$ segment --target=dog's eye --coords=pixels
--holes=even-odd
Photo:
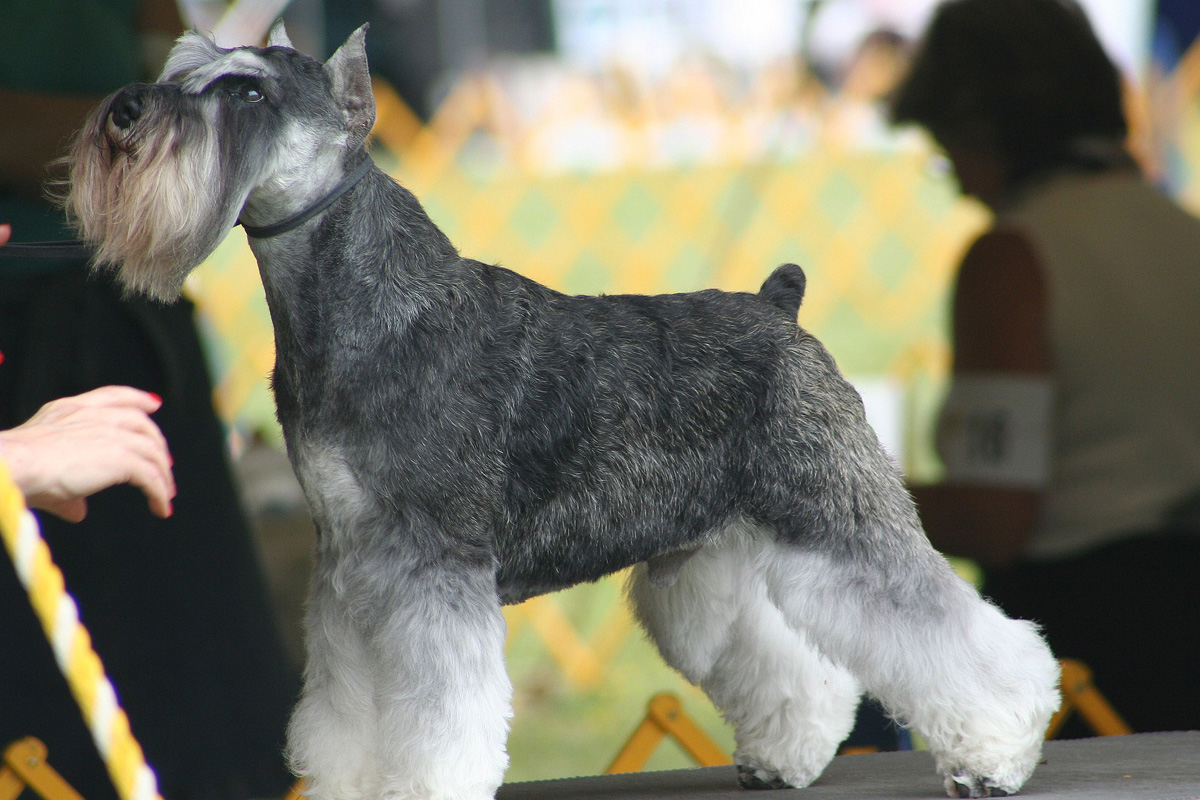
[[[233,86],[230,90],[230,96],[238,100],[249,103],[259,103],[266,97],[255,83],[245,82]]]

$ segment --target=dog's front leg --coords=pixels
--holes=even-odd
[[[511,710],[511,688],[503,661],[505,626],[490,565],[458,563],[450,559],[432,563],[394,551],[365,558],[361,551],[351,558],[320,554],[309,601],[307,665],[304,692],[289,731],[289,750],[295,770],[309,782],[309,800],[489,800],[500,785],[507,762],[505,742]]]
[[[492,567],[441,562],[421,565],[395,580],[386,607],[380,608],[370,632],[369,649],[377,668],[378,760],[381,783],[380,800],[490,800],[501,783],[507,763],[505,744],[511,712],[511,685],[504,665],[505,626]]]
[[[306,624],[307,657],[302,695],[292,716],[288,731],[287,754],[291,768],[306,781],[305,796],[310,800],[374,800],[378,792],[378,771],[375,761],[375,670],[360,626],[356,624],[344,591],[338,591],[338,564],[329,552],[319,552],[307,601]]]

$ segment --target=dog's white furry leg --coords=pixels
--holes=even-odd
[[[821,774],[853,727],[860,689],[851,674],[820,655],[802,635],[790,630],[778,610],[767,601],[760,584],[749,590],[757,596],[743,608],[743,616],[735,625],[731,641],[701,686],[736,730],[738,782],[746,788],[806,787]]]
[[[904,553],[823,553],[771,541],[762,551],[760,568],[767,580],[771,597],[794,627],[809,633],[820,650],[849,668],[867,690],[926,737],[950,796],[991,796],[1015,793],[1030,775],[1040,757],[1042,739],[1048,720],[1059,704],[1057,663],[1032,624],[1007,618],[957,576],[923,537],[913,536],[905,539]]]
[[[768,601],[762,577],[752,573],[742,537],[726,536],[726,542],[701,549],[684,564],[671,586],[656,586],[645,564],[634,568],[628,590],[635,612],[666,660],[692,682],[701,686],[735,729],[739,783],[749,788],[806,787],[823,771],[852,727],[860,690],[850,674],[819,655],[802,636],[789,628],[779,611]]]
[[[490,569],[440,565],[394,572],[395,564],[357,565],[353,572],[319,559],[310,595],[307,621],[309,650],[302,696],[289,727],[288,755],[293,769],[306,780],[309,800],[490,800],[501,782],[508,761],[504,746],[511,714],[511,688],[503,662],[505,626]]]
[[[306,781],[305,796],[310,800],[373,800],[378,790],[378,773],[374,760],[376,734],[374,671],[360,632],[334,591],[328,566],[318,561],[309,595],[306,618],[306,641],[308,653],[304,676],[304,689],[289,724],[287,754],[291,768]]]
[[[378,739],[375,744],[381,780],[379,800],[491,800],[500,784],[508,761],[505,746],[511,709],[511,687],[504,664],[505,626],[490,564],[472,567],[441,563],[418,566],[405,575],[387,575],[386,600],[370,630],[369,645],[377,670]]]

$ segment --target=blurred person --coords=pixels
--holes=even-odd
[[[994,225],[971,244],[958,269],[953,296],[953,368],[950,389],[939,421],[938,446],[947,470],[944,484],[914,489],[927,533],[939,550],[976,560],[984,570],[984,592],[1011,614],[1040,622],[1057,656],[1079,658],[1093,669],[1097,686],[1136,731],[1200,728],[1200,412],[1200,224],[1145,181],[1127,150],[1120,75],[1098,42],[1082,10],[1069,0],[952,0],[940,6],[892,103],[893,121],[923,125],[946,153],[963,193],[978,199],[995,213]]]
[[[889,29],[875,29],[866,35],[842,70],[837,91],[831,93],[821,134],[834,147],[861,147],[878,146],[894,139],[895,131],[889,127],[883,102],[890,95],[906,68],[909,49],[907,41],[898,33]]]
[[[86,518],[76,524],[40,514],[42,529],[138,737],[166,795],[174,800],[235,800],[283,795],[292,781],[280,751],[299,679],[283,650],[231,471],[191,305],[126,300],[108,275],[91,275],[86,262],[0,258],[0,430],[14,428],[47,406],[57,415],[72,401],[56,401],[111,384],[131,387],[163,398],[152,416],[174,456],[178,490],[169,519],[149,512],[138,486],[115,486],[88,497]],[[6,6],[0,44],[0,218],[24,241],[71,239],[60,212],[43,200],[48,161],[59,155],[88,112],[118,87],[156,75],[155,55],[165,56],[182,23],[170,0],[19,0]],[[87,800],[117,800],[105,769],[8,558],[0,563],[0,746],[30,734],[46,741],[50,762]]]

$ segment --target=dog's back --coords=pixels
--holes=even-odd
[[[493,326],[482,367],[490,383],[506,387],[505,403],[494,408],[495,446],[504,465],[497,536],[500,592],[510,601],[597,577],[662,552],[686,547],[738,516],[772,521],[788,539],[800,534],[796,515],[813,516],[791,490],[779,497],[763,495],[764,487],[797,486],[807,465],[778,442],[806,440],[808,450],[830,449],[829,410],[853,414],[854,395],[821,345],[795,322],[804,289],[804,272],[796,265],[779,266],[757,294],[713,290],[661,295],[568,296],[552,291],[506,270],[478,265],[492,301],[479,326]],[[821,419],[808,419],[814,407],[826,410]]]

